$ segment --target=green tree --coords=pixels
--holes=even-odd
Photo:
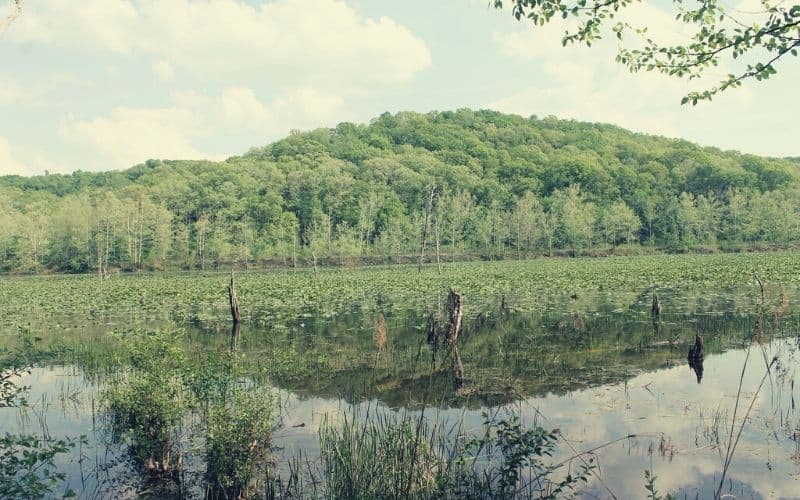
[[[572,250],[573,255],[577,255],[577,251],[591,245],[594,234],[594,227],[596,220],[596,207],[585,199],[578,184],[564,189],[556,190],[551,199],[551,211],[555,216],[558,224],[556,232],[556,238],[561,246]]]
[[[608,206],[602,210],[600,223],[602,230],[604,242],[611,245],[625,244],[637,241],[639,232],[641,228],[641,221],[632,209],[623,201],[619,200]]]

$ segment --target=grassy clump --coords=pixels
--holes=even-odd
[[[247,383],[240,372],[237,353],[211,354],[197,360],[191,360],[182,349],[175,333],[157,332],[135,332],[125,336],[118,354],[125,369],[115,375],[104,393],[105,406],[108,412],[112,433],[126,443],[132,459],[146,480],[167,476],[178,478],[183,472],[184,456],[200,444],[205,465],[205,496],[212,498],[237,498],[245,496],[252,481],[258,464],[264,461],[270,450],[270,438],[275,426],[274,401],[267,389]]]
[[[129,368],[121,371],[114,376],[104,394],[115,438],[129,442],[129,450],[134,461],[149,472],[172,473],[180,467],[181,458],[179,426],[189,404],[182,375],[182,367],[186,362],[183,352],[174,345],[174,340],[163,332],[134,332],[123,341],[125,347],[123,355],[128,355]]]
[[[556,472],[562,464],[552,466],[545,463],[545,458],[553,453],[559,434],[557,430],[549,431],[539,427],[525,429],[516,417],[497,420],[486,417],[483,436],[470,439],[463,433],[460,426],[445,430],[438,424],[431,426],[423,417],[413,418],[408,414],[374,416],[360,422],[354,413],[337,426],[325,422],[320,431],[322,478],[326,496],[333,498],[508,498],[515,497],[562,498],[571,496],[580,482],[586,481],[593,468],[588,462],[575,475],[567,473],[561,477]]]
[[[269,453],[270,437],[275,428],[273,415],[274,403],[272,396],[265,390],[236,387],[232,392],[228,401],[217,401],[211,408],[208,415],[205,452],[208,492],[207,496],[211,498],[238,498],[246,496],[248,488],[252,481],[258,464]]]

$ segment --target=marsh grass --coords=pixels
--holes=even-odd
[[[246,497],[251,487],[251,483],[257,472],[256,468],[270,454],[271,436],[276,427],[274,415],[275,404],[271,392],[261,389],[252,389],[236,387],[226,400],[217,400],[210,409],[206,427],[205,449],[206,477],[207,486],[206,497],[216,499],[230,499]]]
[[[233,352],[206,355],[195,359],[189,358],[176,341],[180,334],[155,331],[135,331],[123,335],[119,356],[126,358],[122,368],[110,381],[103,395],[108,427],[116,441],[125,446],[145,485],[149,487],[160,480],[159,488],[149,489],[160,495],[189,495],[185,481],[186,473],[196,478],[199,473],[196,462],[201,461],[204,472],[199,475],[204,485],[200,490],[206,498],[223,499],[247,497],[259,468],[267,459],[271,450],[271,435],[276,425],[275,401],[268,389],[245,379],[240,372],[238,354]],[[196,464],[191,471],[184,470],[189,462]],[[201,451],[198,456],[190,457],[198,447]]]
[[[487,416],[481,434],[475,435],[465,431],[462,420],[446,427],[437,417],[429,421],[423,414],[397,413],[390,412],[362,416],[354,410],[344,414],[343,421],[335,425],[328,421],[324,422],[319,433],[321,453],[323,496],[330,498],[384,498],[389,499],[412,498],[567,498],[576,494],[578,485],[588,480],[595,465],[580,466],[575,472],[555,473],[566,463],[548,464],[547,459],[554,451],[560,436],[558,430],[548,431],[541,427],[524,428],[517,417],[500,418]]]

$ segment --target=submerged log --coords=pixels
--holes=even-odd
[[[237,324],[241,321],[241,317],[239,307],[238,299],[236,293],[234,277],[234,274],[232,270],[231,274],[230,283],[228,288],[230,309],[232,317],[233,323]]]

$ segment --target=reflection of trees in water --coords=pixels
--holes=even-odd
[[[705,340],[705,354],[716,354],[729,348],[746,345],[752,335],[755,316],[734,313],[682,315],[672,314],[654,324],[645,303],[644,308],[603,313],[572,312],[518,313],[498,309],[477,311],[469,304],[465,311],[469,315],[458,341],[458,355],[469,390],[440,392],[438,400],[447,406],[473,406],[484,396],[489,399],[511,401],[521,398],[551,393],[562,394],[570,390],[623,381],[639,373],[685,363],[688,347],[699,333]],[[364,335],[359,344],[359,324],[374,325],[374,321],[352,318],[330,318],[332,332],[352,329],[347,336],[324,334],[311,336],[303,347],[309,353],[321,348],[329,353],[326,363],[312,376],[278,381],[287,388],[320,395],[343,394],[352,402],[366,398],[378,398],[393,406],[419,400],[419,390],[427,386],[427,378],[436,379],[431,385],[445,391],[445,385],[437,386],[443,361],[432,374],[429,359],[437,357],[427,347],[439,341],[439,334],[431,314],[421,315],[413,311],[387,313],[387,320],[393,323],[391,347],[378,363],[361,361],[375,348],[370,335]],[[440,362],[453,353],[439,353]],[[473,401],[467,401],[460,395],[468,392]],[[325,371],[330,369],[329,376],[319,377]],[[447,358],[448,366],[454,358]]]

